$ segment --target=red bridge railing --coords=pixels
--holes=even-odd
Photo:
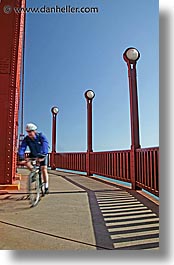
[[[84,152],[85,153],[81,152],[83,153],[57,153],[54,155],[55,159],[54,161],[56,168],[66,169],[70,170],[77,171],[85,172],[86,170],[86,153]]]
[[[135,157],[132,150],[111,151],[105,152],[92,152],[88,153],[84,152],[78,153],[54,153],[54,164],[56,168],[58,168],[76,171],[85,172],[90,172],[90,174],[94,174],[98,175],[105,176],[112,179],[133,183],[135,184],[135,188],[142,188],[150,192],[155,195],[159,196],[159,150],[158,146],[153,148],[136,149],[135,153]],[[134,161],[131,160],[134,159]]]
[[[136,159],[137,167],[136,165],[137,174],[136,185],[149,191],[154,194],[159,195],[159,148],[146,148],[142,149],[137,149],[136,152]]]
[[[129,182],[131,182],[130,175],[130,150],[126,150],[128,151],[120,151],[100,152],[91,152],[90,155],[90,171],[93,175],[94,174],[105,176],[114,179]]]

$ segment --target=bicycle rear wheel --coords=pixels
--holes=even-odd
[[[37,205],[39,201],[40,197],[40,190],[39,175],[38,171],[34,172],[31,172],[29,176],[28,189],[29,193],[29,197],[32,208],[33,207]]]

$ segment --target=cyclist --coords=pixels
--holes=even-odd
[[[40,162],[41,170],[43,177],[43,178],[45,185],[45,193],[48,194],[49,192],[48,188],[49,184],[49,180],[47,168],[47,157],[49,145],[48,146],[48,141],[44,135],[40,132],[39,134],[37,131],[37,127],[36,125],[32,123],[28,123],[26,126],[26,131],[29,135],[25,136],[19,148],[18,155],[19,159],[19,163],[26,166],[31,171],[33,170],[33,166],[32,166],[30,161],[25,160],[25,152],[28,146],[30,150],[30,154],[29,157],[32,158],[37,158]],[[44,159],[39,159],[40,155],[45,155]]]

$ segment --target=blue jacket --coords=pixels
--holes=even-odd
[[[42,154],[47,155],[48,153],[48,147],[49,149],[48,141],[45,136],[41,133],[37,133],[34,140],[32,139],[28,136],[26,136],[23,140],[19,149],[18,154],[20,158],[24,158],[26,149],[27,147],[28,146],[30,150],[30,157],[38,157],[38,154]]]

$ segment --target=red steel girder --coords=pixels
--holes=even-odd
[[[0,184],[12,184],[15,177],[16,171],[17,144],[18,132],[18,112],[19,108],[20,88],[21,58],[22,60],[22,47],[24,27],[24,13],[17,13],[14,11],[14,7],[20,8],[21,7],[25,7],[25,0],[1,0],[0,5],[0,34],[1,38],[0,43],[0,148],[1,152],[0,159]]]

